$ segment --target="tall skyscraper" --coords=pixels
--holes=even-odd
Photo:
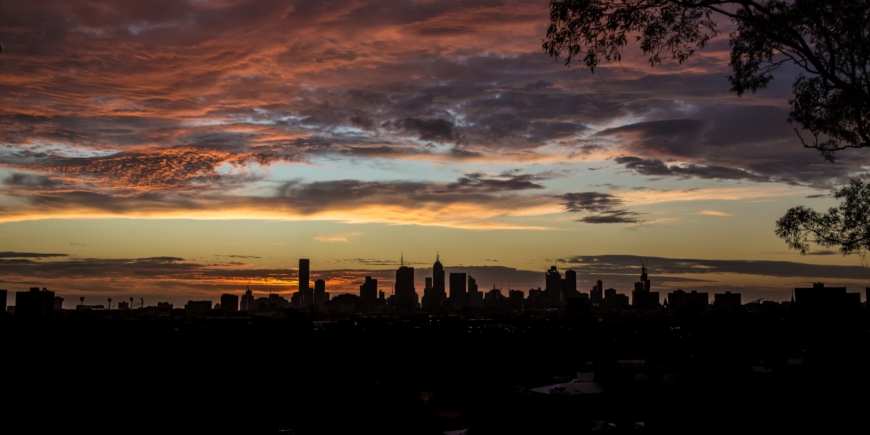
[[[313,303],[313,295],[310,286],[310,278],[309,273],[310,263],[309,259],[300,259],[299,262],[298,274],[299,280],[298,290],[302,298],[302,308]]]
[[[322,278],[315,281],[313,299],[313,303],[318,306],[323,306],[326,300],[325,282]]]
[[[562,299],[566,300],[569,298],[578,297],[577,286],[576,272],[572,270],[567,270],[565,273],[565,278],[561,280]]]
[[[477,283],[475,279],[469,274],[468,279],[468,283],[467,304],[471,306],[483,306],[483,293],[479,292]]]
[[[436,292],[436,294],[442,294],[446,295],[445,280],[445,274],[443,266],[440,260],[440,254],[436,254],[436,261],[433,266],[433,280],[432,287]]]
[[[253,297],[252,292],[248,286],[245,293],[241,298],[241,308],[240,306],[241,311],[256,311],[257,307],[255,302],[255,298]]]
[[[427,310],[436,310],[443,306],[447,296],[445,290],[444,269],[440,259],[440,255],[436,254],[436,261],[433,266],[433,278],[426,278],[426,288],[424,291],[423,304],[423,308]]]
[[[600,280],[598,280],[595,287],[593,287],[590,293],[590,299],[594,302],[598,302],[603,301],[604,297],[603,290],[603,282]]]
[[[554,264],[545,274],[545,297],[549,303],[558,303],[561,299],[561,292],[562,282],[561,275],[558,271],[557,267]]]
[[[397,309],[406,311],[416,309],[418,302],[418,296],[415,290],[414,281],[414,268],[405,266],[402,258],[402,264],[396,273],[395,292],[395,305]]]
[[[360,287],[360,295],[361,301],[365,307],[370,307],[376,305],[378,297],[378,289],[377,287],[378,283],[378,279],[372,279],[371,276],[366,276],[365,281]]]

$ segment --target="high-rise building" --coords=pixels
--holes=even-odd
[[[597,303],[603,301],[604,297],[603,290],[603,283],[601,280],[597,280],[596,284],[590,292],[590,301]]]
[[[651,281],[649,280],[646,267],[642,264],[642,273],[640,279],[640,281],[635,283],[635,287],[632,293],[632,299],[631,303],[633,307],[643,309],[653,309],[659,307],[659,292],[651,292]]]
[[[436,294],[442,294],[446,295],[445,280],[445,274],[443,266],[440,260],[440,254],[436,254],[436,261],[433,266],[432,288],[436,291]]]
[[[576,272],[572,270],[567,270],[565,273],[565,278],[561,281],[562,299],[566,299],[579,296],[577,289],[577,285]]]
[[[372,307],[377,304],[378,294],[378,280],[374,279],[370,276],[366,276],[365,281],[360,287],[360,294],[361,302],[365,308]]]
[[[323,306],[326,300],[325,282],[322,278],[315,281],[313,299],[313,303],[318,306]]]
[[[0,290],[0,302],[2,302],[2,313],[0,313],[0,316],[1,314],[6,312],[7,304],[7,290]]]
[[[466,273],[449,273],[449,298],[454,308],[459,308],[466,305]]]
[[[414,281],[414,268],[405,266],[402,258],[402,264],[396,273],[395,292],[395,306],[398,310],[407,311],[416,309],[418,304],[418,295],[415,290]]]
[[[299,279],[298,290],[301,296],[302,308],[313,303],[313,295],[310,286],[310,263],[309,259],[299,259],[298,277]]]
[[[468,283],[467,304],[471,306],[482,306],[484,297],[483,293],[478,291],[478,286],[475,279],[469,274],[468,279]]]
[[[257,307],[255,303],[255,299],[252,294],[252,292],[248,286],[245,293],[241,298],[241,308],[240,306],[241,311],[256,311]]]
[[[561,299],[561,294],[562,282],[561,275],[556,266],[552,266],[545,274],[545,299],[551,304],[557,304]]]
[[[239,307],[239,298],[237,295],[229,294],[223,294],[220,299],[220,303],[222,311],[238,311]]]

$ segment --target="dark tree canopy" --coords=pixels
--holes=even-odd
[[[837,208],[830,208],[826,215],[802,206],[792,208],[776,222],[776,235],[785,240],[791,248],[798,250],[803,254],[809,252],[811,242],[824,247],[838,246],[842,255],[859,254],[865,257],[870,245],[870,185],[858,180],[853,180],[851,184],[835,192],[835,197],[844,201]]]
[[[601,64],[618,61],[630,41],[637,42],[653,66],[668,57],[680,63],[686,61],[697,49],[702,48],[719,34],[715,14],[730,19],[736,28],[730,35],[732,74],[729,78],[733,91],[739,95],[765,88],[773,78],[773,71],[788,61],[805,70],[794,83],[789,119],[811,133],[812,139],[800,138],[806,147],[818,149],[826,159],[833,161],[836,150],[870,147],[870,0],[858,0],[552,0],[550,4],[550,25],[542,48],[551,56],[565,59],[566,66],[580,58],[591,71]]]

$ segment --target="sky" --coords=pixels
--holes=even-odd
[[[43,0],[39,2],[0,1],[0,287],[15,292],[35,285],[55,290],[71,309],[82,295],[95,304],[109,298],[144,297],[147,304],[217,298],[224,292],[241,293],[248,284],[259,294],[295,292],[298,258],[311,258],[312,279],[324,278],[329,292],[357,292],[366,274],[377,277],[388,294],[400,259],[417,269],[418,291],[437,254],[449,272],[470,272],[484,288],[526,289],[544,286],[543,271],[551,265],[578,270],[578,289],[587,290],[597,280],[628,294],[643,261],[650,266],[654,290],[741,291],[747,297],[786,300],[794,287],[820,281],[858,291],[870,285],[870,271],[859,258],[820,248],[802,257],[774,235],[775,221],[790,207],[804,205],[823,210],[836,205],[830,190],[856,177],[867,177],[868,153],[844,151],[835,164],[802,147],[794,126],[787,122],[791,84],[800,70],[783,67],[768,89],[739,97],[729,92],[728,23],[722,22],[723,35],[681,65],[669,61],[653,68],[636,46],[626,50],[621,62],[585,71],[548,57],[541,47],[548,23],[547,0],[345,0],[327,1],[211,0]]]

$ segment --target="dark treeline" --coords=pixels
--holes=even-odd
[[[616,315],[600,317],[521,316],[484,319],[418,315],[372,318],[351,315],[325,322],[290,309],[283,318],[201,319],[169,318],[109,319],[78,312],[39,321],[5,316],[0,320],[6,349],[4,390],[7,423],[27,424],[36,432],[84,430],[118,432],[144,430],[189,433],[424,433],[470,428],[470,433],[574,433],[591,431],[596,422],[607,421],[626,431],[643,422],[647,433],[823,429],[866,427],[866,400],[860,399],[870,386],[868,375],[868,320],[865,313],[824,319],[777,314],[720,313],[706,316],[656,316]],[[570,380],[582,371],[592,371],[604,394],[564,396],[529,393],[529,389]],[[643,361],[643,367],[624,367],[623,360]]]

